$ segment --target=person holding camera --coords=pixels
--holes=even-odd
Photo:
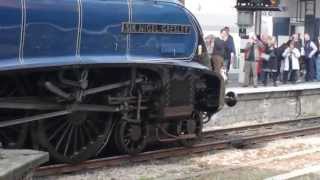
[[[284,59],[285,58],[284,62],[283,81],[284,84],[287,84],[289,73],[290,75],[290,79],[294,85],[295,82],[296,84],[297,78],[297,74],[300,68],[299,62],[300,54],[299,50],[295,47],[294,40],[293,42],[292,40],[288,42],[289,46],[284,52],[283,55]]]
[[[256,89],[258,83],[257,82],[257,62],[259,61],[260,57],[259,46],[260,48],[261,42],[257,39],[256,35],[252,35],[249,40],[249,41],[246,46],[245,51],[245,66],[244,64],[245,81],[243,87],[248,87],[250,83],[251,79],[253,81],[253,85]]]

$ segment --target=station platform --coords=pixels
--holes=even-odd
[[[277,87],[269,86],[270,87],[258,86],[257,88],[249,87],[227,87],[226,92],[230,92],[231,91],[237,94],[238,102],[235,107],[229,107],[225,106],[222,110],[213,116],[211,121],[208,126],[212,127],[217,126],[227,126],[244,122],[257,123],[264,123],[310,117],[320,116],[320,82],[313,82],[311,83],[304,83],[281,85]]]
[[[32,179],[33,170],[42,164],[47,162],[49,160],[49,156],[48,153],[44,152],[37,151],[31,150],[10,150],[0,149],[0,180],[27,180]]]
[[[276,87],[272,86],[266,86],[268,87],[260,86],[256,87],[258,88],[250,87],[231,87],[226,89],[226,92],[231,91],[232,91],[238,94],[247,94],[262,93],[277,92],[296,91],[304,91],[311,90],[320,89],[320,82],[314,82],[310,83],[306,83],[292,84],[280,85]]]

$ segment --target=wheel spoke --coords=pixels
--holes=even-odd
[[[49,137],[49,141],[51,141],[62,129],[63,131],[63,127],[64,128],[69,124],[71,123],[69,121],[65,121],[59,128],[55,130],[53,134]]]
[[[56,149],[57,152],[64,138],[71,127],[72,126],[71,123],[70,123],[65,130],[58,142],[55,149]]]
[[[72,134],[73,134],[74,129],[73,125],[68,135],[68,137],[64,152],[64,155],[66,155],[71,142],[70,142]]]
[[[74,140],[73,144],[74,142],[73,146],[73,150],[75,153],[78,149],[77,150],[78,146],[78,127],[75,127],[74,138]]]

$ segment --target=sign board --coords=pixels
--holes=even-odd
[[[236,8],[240,11],[280,11],[280,6],[279,8],[280,2],[280,0],[237,0],[237,3]]]
[[[253,26],[254,22],[254,13],[251,11],[238,11],[238,22],[237,22],[240,27],[242,26],[245,27]]]

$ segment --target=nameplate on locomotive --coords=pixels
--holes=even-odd
[[[147,33],[156,34],[190,34],[191,32],[191,27],[190,25],[176,24],[166,24],[146,23],[133,23],[125,22],[123,23],[122,24],[122,33],[144,33],[149,34]]]

